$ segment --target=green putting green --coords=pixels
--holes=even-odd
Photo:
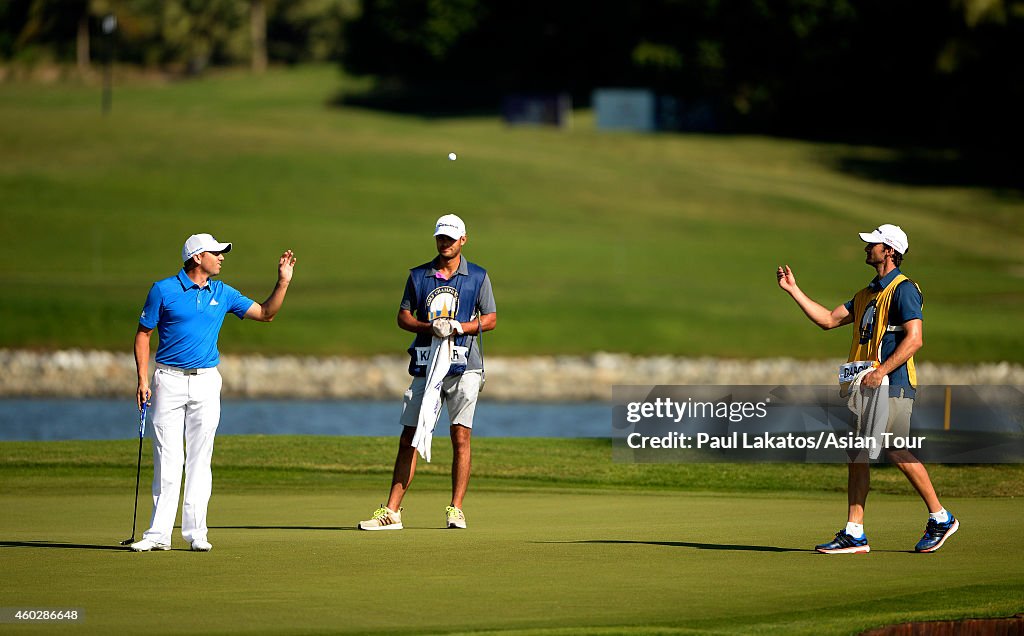
[[[590,440],[494,440],[507,454],[499,477],[482,451],[466,508],[469,530],[441,530],[446,499],[446,458],[442,453],[414,484],[405,502],[406,531],[362,532],[354,529],[384,498],[391,441],[317,437],[308,444],[327,448],[300,467],[300,438],[239,438],[223,437],[210,516],[212,553],[191,553],[178,535],[172,551],[134,554],[116,544],[128,534],[134,473],[127,442],[0,443],[0,510],[0,559],[4,565],[3,607],[82,608],[85,621],[62,629],[69,633],[439,633],[484,632],[541,633],[772,633],[841,634],[907,620],[1009,615],[1024,610],[1019,499],[946,494],[943,502],[963,520],[962,529],[937,554],[911,554],[926,520],[921,502],[908,494],[872,494],[866,525],[873,549],[869,555],[824,556],[809,550],[835,533],[844,520],[845,497],[833,488],[838,473],[833,466],[798,467],[819,474],[819,486],[806,490],[707,492],[672,490],[664,484],[627,490],[629,483],[581,488],[527,476],[527,467],[555,465],[542,451],[547,442],[556,456],[575,446],[586,457]],[[379,458],[359,472],[347,473],[321,459],[333,453],[340,463],[368,445]],[[733,467],[771,482],[780,476],[760,464]],[[238,467],[241,450],[272,467]],[[149,503],[143,494],[137,538],[148,520]],[[1021,471],[1013,466],[997,471],[1019,486]],[[698,482],[702,471],[713,481],[714,466],[687,467]],[[948,474],[947,467],[934,467],[940,491]],[[987,467],[959,467],[986,480]],[[112,451],[126,456],[116,476]],[[92,448],[78,459],[67,450]],[[651,476],[673,467],[652,466]],[[105,466],[91,463],[103,454]]]

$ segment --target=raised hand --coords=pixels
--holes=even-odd
[[[790,267],[788,265],[784,266],[779,266],[777,270],[777,278],[779,287],[787,292],[791,292],[797,289],[797,283]]]
[[[293,275],[294,266],[297,260],[294,256],[292,250],[286,250],[281,256],[279,260],[279,280],[286,282],[290,282]]]

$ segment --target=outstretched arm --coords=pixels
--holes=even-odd
[[[851,323],[853,318],[845,306],[841,304],[831,311],[807,296],[798,286],[790,266],[778,266],[777,273],[778,286],[788,293],[794,300],[809,319],[824,330],[828,330]]]
[[[278,271],[278,280],[270,296],[262,303],[253,303],[245,314],[245,318],[265,322],[271,322],[282,306],[289,285],[292,279],[294,266],[297,260],[290,249],[280,256]]]

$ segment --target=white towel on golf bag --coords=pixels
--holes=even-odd
[[[438,419],[442,405],[441,391],[443,382],[451,366],[453,347],[453,338],[447,338],[443,339],[434,337],[432,341],[424,392],[418,417],[416,431],[411,444],[428,463],[431,458],[431,447],[432,435]]]
[[[876,440],[869,450],[869,459],[876,459],[880,456],[883,440],[882,434],[886,432],[889,406],[888,395],[889,376],[883,376],[881,384],[878,388],[866,395],[860,390],[863,378],[869,373],[873,371],[874,366],[860,371],[855,377],[849,389],[848,408],[858,417],[860,436]]]

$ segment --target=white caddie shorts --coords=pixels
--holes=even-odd
[[[446,375],[442,385],[442,400],[447,406],[451,425],[460,425],[472,429],[482,373],[478,370],[472,370],[459,375]],[[403,426],[416,428],[418,417],[424,393],[426,381],[426,377],[414,377],[403,398],[403,406],[400,421]]]

